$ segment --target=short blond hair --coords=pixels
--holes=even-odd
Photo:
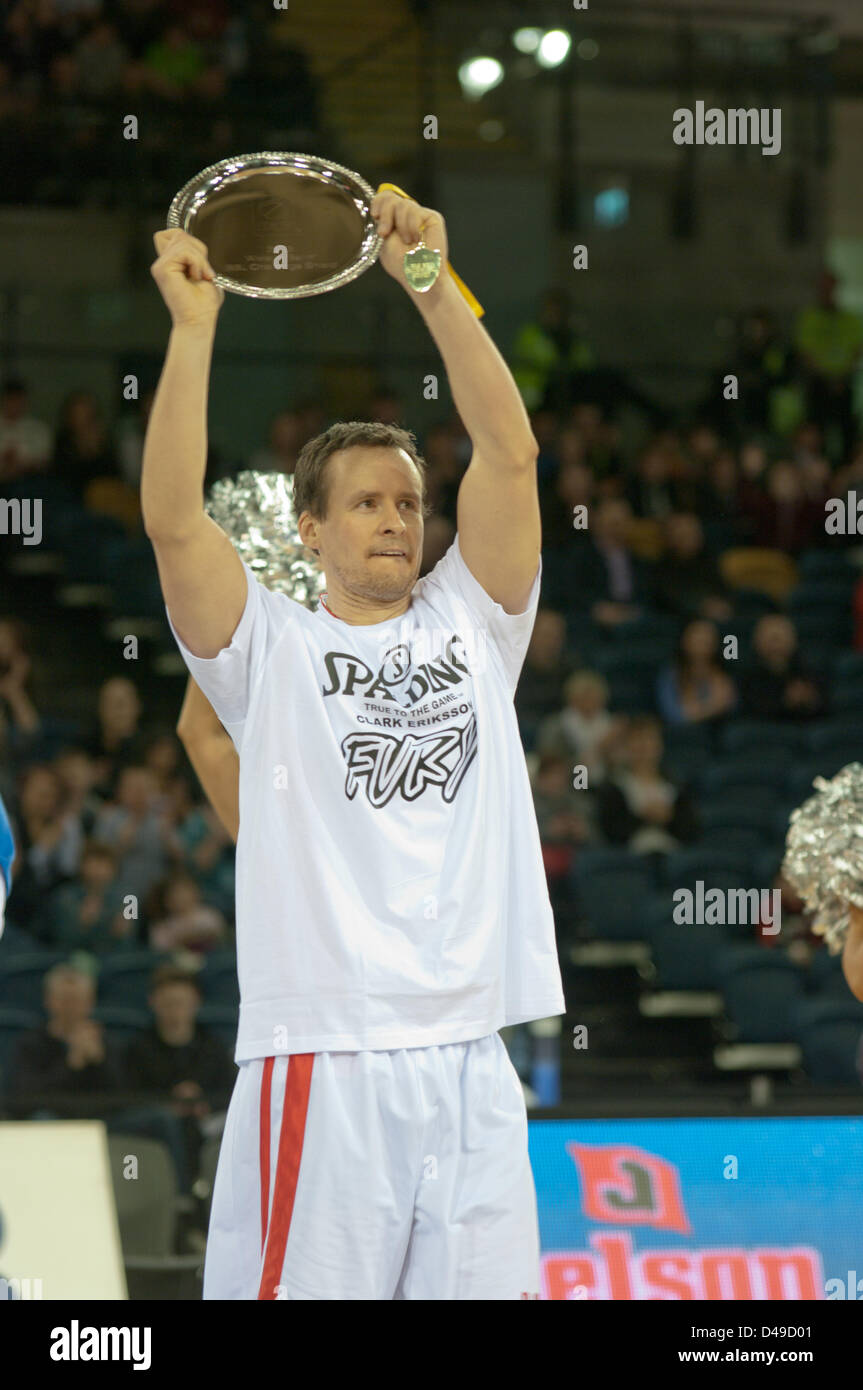
[[[606,702],[609,696],[609,686],[604,677],[598,672],[588,669],[584,669],[571,674],[564,683],[563,689],[564,695],[567,701],[575,695],[587,690],[598,690]]]

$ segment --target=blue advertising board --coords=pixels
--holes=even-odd
[[[694,1118],[530,1121],[529,1142],[537,1195],[542,1259],[542,1297],[549,1299],[647,1300],[760,1300],[863,1299],[863,1118],[824,1117]]]

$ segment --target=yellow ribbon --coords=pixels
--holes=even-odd
[[[483,317],[484,310],[470,290],[457,274],[451,264],[447,261],[447,268],[457,287],[477,317]],[[394,184],[386,182],[379,185],[376,191],[392,191],[398,195],[407,198],[411,197],[406,192]]]

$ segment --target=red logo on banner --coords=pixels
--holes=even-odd
[[[616,1225],[647,1225],[691,1235],[692,1230],[684,1209],[677,1168],[653,1154],[630,1145],[589,1146],[572,1142],[565,1145],[578,1170],[581,1184],[583,1213],[592,1219]]]

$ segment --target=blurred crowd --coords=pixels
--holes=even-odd
[[[303,50],[285,40],[273,8],[248,6],[233,0],[9,0],[0,19],[0,149],[17,157],[5,159],[0,201],[45,203],[88,200],[109,204],[116,195],[115,177],[123,169],[119,124],[130,112],[139,118],[138,147],[147,153],[147,169],[157,178],[174,178],[176,142],[170,114],[183,118],[185,178],[199,149],[203,164],[212,163],[212,148],[230,148],[258,131],[304,132],[308,142],[318,127],[318,92]],[[248,148],[271,148],[254,140]],[[161,119],[147,122],[151,112]]]
[[[537,438],[543,545],[542,599],[515,702],[532,782],[548,881],[563,939],[581,923],[575,869],[584,850],[601,845],[652,860],[705,842],[706,775],[723,764],[723,730],[749,721],[774,729],[819,729],[853,713],[855,680],[863,694],[860,550],[855,534],[827,534],[824,502],[863,485],[863,456],[851,394],[861,346],[860,324],[836,305],[834,280],[826,275],[786,341],[761,310],[745,318],[736,357],[706,390],[700,408],[679,419],[618,373],[600,371],[572,323],[566,297],[552,292],[512,346],[511,359]],[[3,953],[46,953],[29,1027],[20,1026],[0,1059],[7,1108],[14,1114],[62,1114],[70,1104],[106,1105],[113,1124],[166,1138],[184,1184],[191,1182],[203,1116],[218,1114],[231,1084],[230,1026],[207,1027],[208,960],[233,965],[234,845],[202,794],[176,729],[148,718],[153,688],[120,672],[93,689],[90,722],[72,727],[33,674],[37,659],[28,625],[10,613],[0,620],[0,785],[19,845]],[[137,499],[150,395],[116,428],[86,388],[67,398],[55,422],[37,417],[24,379],[10,376],[0,388],[0,488],[7,497],[54,496],[69,564],[85,561],[108,589],[130,566],[100,570],[119,544],[148,557],[152,616],[164,617]],[[427,524],[422,572],[427,574],[453,541],[459,483],[470,460],[471,442],[455,413],[431,426],[420,440],[433,512]],[[241,460],[209,453],[207,483],[245,467],[291,473],[302,445],[331,422],[325,401],[307,398],[276,414],[260,447]],[[117,973],[131,959],[139,972],[137,1027],[110,1013]],[[410,424],[410,405],[382,382],[362,418]],[[804,957],[818,946],[801,911],[775,947]],[[641,443],[632,450],[623,444],[623,413],[639,420]],[[776,826],[756,843],[779,863],[783,836]],[[733,407],[722,395],[730,372],[741,382]],[[4,1010],[20,1000],[0,992],[0,1045]],[[786,913],[801,906],[786,886]],[[164,7],[140,3],[137,17]],[[846,702],[836,703],[840,669]]]

